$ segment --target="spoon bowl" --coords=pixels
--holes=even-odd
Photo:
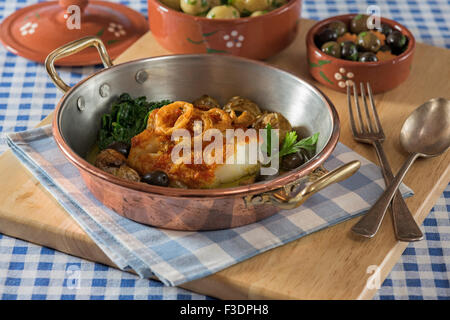
[[[450,100],[442,98],[434,98],[423,104],[418,108],[408,117],[403,126],[400,135],[400,141],[403,148],[409,153],[415,153],[423,157],[432,157],[440,154],[446,151],[450,145]]]
[[[400,142],[404,149],[409,153],[409,157],[405,162],[397,175],[367,214],[371,216],[383,216],[385,213],[396,192],[407,172],[414,162],[419,157],[433,157],[441,154],[449,148],[450,144],[450,101],[443,98],[436,98],[428,101],[415,110],[405,121],[400,134]]]

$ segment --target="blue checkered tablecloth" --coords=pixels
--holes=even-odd
[[[0,234],[0,299],[207,299],[209,298],[179,288],[163,286],[160,282],[138,278],[134,275],[74,257]],[[450,299],[450,221],[449,217],[450,205],[450,184],[422,225],[426,239],[420,242],[410,244],[373,299]],[[0,52],[0,131],[2,135],[0,143],[0,153],[7,149],[3,135],[10,132],[22,131],[33,127],[51,112],[61,96],[48,77],[43,66],[11,54],[1,47]],[[365,12],[368,5],[379,5],[382,15],[398,21],[407,26],[414,34],[417,40],[433,45],[450,48],[450,1],[446,0],[357,1],[353,0],[304,0],[302,14],[304,18],[322,19],[333,15],[350,12]],[[65,80],[73,85],[85,76],[95,71],[95,67],[61,68],[60,72]],[[0,0],[0,21],[16,10],[36,2],[32,0]],[[147,15],[146,0],[124,1],[113,0],[129,6]]]

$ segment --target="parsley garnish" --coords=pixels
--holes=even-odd
[[[319,135],[319,133],[316,133],[297,142],[297,135],[296,131],[291,131],[287,132],[281,148],[278,154],[280,158],[286,155],[294,153],[300,151],[300,149],[304,149],[309,153],[313,153],[316,151],[316,147]],[[267,132],[266,139],[263,143],[261,147],[264,150],[266,150],[268,156],[271,157],[271,131],[272,127],[270,123],[268,123],[265,129]]]
[[[309,137],[303,139],[297,142],[297,134],[295,131],[287,132],[280,151],[279,154],[280,157],[293,153],[300,151],[301,148],[309,152],[314,152],[316,148],[317,140],[318,142],[319,133],[315,133],[315,134]]]

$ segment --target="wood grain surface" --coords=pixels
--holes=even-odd
[[[369,266],[379,266],[381,281],[385,278],[408,244],[395,240],[391,217],[388,213],[376,237],[370,240],[358,238],[349,231],[358,218],[328,228],[259,255],[208,277],[185,284],[184,288],[223,299],[267,298],[272,299],[370,299],[377,289],[365,285],[372,273],[367,272]],[[8,150],[0,158],[0,232],[8,235],[53,248],[77,256],[109,265],[114,265],[57,202],[16,159]],[[407,157],[399,145],[398,137],[403,122],[412,111],[423,102],[433,97],[450,98],[450,50],[418,44],[410,77],[400,87],[375,97],[377,108],[387,137],[384,147],[395,173]],[[406,201],[416,220],[421,224],[450,180],[450,151],[440,157],[417,161],[406,177],[405,183],[414,190],[415,196]],[[309,75],[307,69],[305,46],[305,34],[313,22],[309,20],[301,20],[299,36],[292,45],[280,54],[272,58],[268,62],[299,76],[316,85],[328,95],[338,110],[342,125],[340,141],[367,158],[377,163],[375,152],[371,147],[353,142],[349,128],[346,96],[317,85]],[[155,42],[149,32],[119,57],[116,63],[152,56],[169,54]],[[42,123],[49,123],[49,118]]]

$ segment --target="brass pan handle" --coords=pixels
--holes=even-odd
[[[310,184],[293,197],[291,197],[282,193],[273,193],[271,199],[272,204],[283,209],[291,209],[296,208],[306,201],[310,196],[332,184],[342,181],[348,178],[358,171],[361,165],[360,161],[356,160],[348,163],[326,174]]]
[[[54,83],[57,87],[65,93],[70,90],[70,86],[67,85],[61,78],[57,72],[54,65],[55,61],[62,58],[75,54],[91,46],[95,47],[98,51],[104,66],[107,68],[113,66],[113,64],[108,54],[105,46],[100,38],[93,36],[89,36],[71,42],[63,46],[56,49],[50,53],[47,57],[45,61],[45,65],[47,72]]]
[[[271,204],[282,209],[293,209],[298,207],[303,203],[311,196],[315,193],[334,183],[342,181],[348,178],[358,171],[361,165],[360,161],[356,160],[343,165],[336,169],[327,173],[305,187],[299,192],[292,196],[289,191],[286,191],[286,188],[278,189],[274,191],[248,197],[245,200],[248,205]],[[297,185],[294,181],[293,186]]]

